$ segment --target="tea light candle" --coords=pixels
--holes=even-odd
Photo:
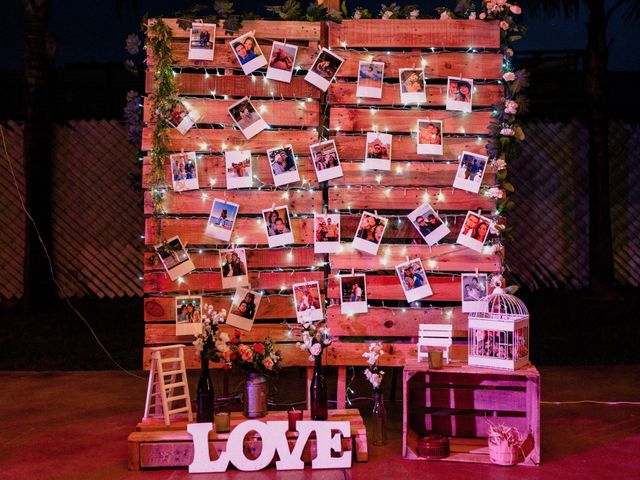
[[[292,407],[288,412],[288,427],[289,431],[296,431],[297,429],[297,421],[301,421],[303,416],[303,412]]]
[[[221,433],[230,432],[230,414],[227,412],[221,412],[216,414],[215,415],[215,426],[216,432]]]

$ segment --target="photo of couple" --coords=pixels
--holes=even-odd
[[[421,103],[426,102],[427,98],[426,99],[424,72],[422,68],[418,69],[414,68],[401,68],[399,71],[399,77],[401,100],[402,103]]]
[[[267,154],[269,161],[275,185],[278,186],[299,181],[300,179],[292,146],[291,145],[287,145],[281,148],[275,148],[267,150]]]
[[[418,138],[417,153],[422,154],[443,155],[443,121],[417,120]]]
[[[384,62],[375,62],[359,61],[358,77],[356,95],[357,97],[372,98],[381,98],[383,81],[384,66]]]
[[[262,296],[259,292],[253,291],[246,288],[237,288],[231,308],[231,309],[226,321],[227,324],[246,331],[250,331],[252,327]]]
[[[246,264],[246,254],[245,249],[239,248],[241,249],[234,249],[222,250],[219,252],[222,278],[222,288],[234,288],[240,286],[248,285],[248,276]]]
[[[365,166],[370,169],[387,170],[391,170],[392,138],[393,135],[375,132],[367,132],[367,139],[365,157]]]
[[[487,296],[487,273],[469,274],[462,273],[461,280],[462,312],[466,313],[475,312],[485,312],[487,308],[486,302],[482,300]]]
[[[299,283],[293,285],[293,291],[296,314],[299,322],[303,319],[313,321],[322,320],[323,315],[319,285],[318,281],[310,281],[312,282]]]
[[[320,143],[311,145],[310,150],[315,171],[319,182],[325,181],[342,176],[343,174],[340,164],[340,160],[337,151],[334,139]]]
[[[251,163],[251,151],[234,150],[224,152],[226,171],[225,170],[226,175],[227,189],[244,188],[249,188],[252,186]]]
[[[460,189],[474,193],[478,193],[482,182],[488,160],[489,157],[469,152],[462,152],[453,186]]]
[[[354,248],[376,255],[383,237],[386,226],[389,220],[387,219],[365,211],[362,215],[356,235],[353,242]]]
[[[244,97],[229,108],[228,111],[234,122],[242,132],[245,137],[249,139],[264,129],[269,127],[268,126],[251,102],[248,97]]]
[[[272,209],[266,209],[262,211],[263,218],[265,223],[269,246],[271,247],[284,245],[289,243],[293,243],[293,235],[291,232],[291,227],[288,206],[279,206]]]
[[[268,64],[253,34],[249,32],[231,41],[230,45],[238,61],[242,68],[245,75],[249,74],[255,70]]]
[[[172,173],[172,180],[174,191],[178,192],[192,190],[199,188],[197,169],[196,155],[194,151],[187,153],[173,154],[169,156]]]
[[[212,24],[196,23],[194,22],[191,27],[189,47],[188,59],[197,60],[204,60],[213,61],[214,53],[216,25]]]
[[[445,225],[436,212],[429,203],[424,203],[409,214],[408,217],[412,224],[418,231],[426,243],[431,246],[435,244],[447,235],[450,231],[447,225]]]
[[[446,108],[448,110],[453,110],[457,111],[470,112],[472,108],[473,84],[473,79],[457,77],[448,77],[447,89]]]
[[[175,306],[176,312],[176,336],[200,334],[202,331],[202,297],[198,296],[180,296],[175,298],[176,302]]]
[[[480,252],[488,236],[492,223],[489,218],[479,215],[473,212],[469,211],[458,236],[457,243],[468,247],[476,251]]]
[[[316,58],[311,68],[305,77],[305,80],[324,91],[327,90],[331,82],[344,62],[344,59],[334,54],[324,47]]]
[[[421,260],[419,259],[414,259],[396,266],[396,272],[401,283],[404,292],[408,302],[414,301],[424,297],[432,295],[432,292],[425,273],[423,267]]]
[[[196,268],[191,260],[189,255],[179,237],[175,236],[167,240],[160,244],[155,245],[154,248],[167,272],[172,281],[183,275],[190,272]]]
[[[338,252],[340,239],[340,214],[314,214],[314,253],[334,253]]]
[[[365,313],[368,311],[366,287],[366,278],[365,274],[355,274],[351,275],[340,275],[341,305],[341,313],[345,314],[360,313]]]

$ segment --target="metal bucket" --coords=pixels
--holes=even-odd
[[[243,408],[243,413],[246,418],[258,418],[266,416],[268,411],[267,405],[268,389],[268,385],[267,378],[263,375],[256,373],[249,373],[245,382]]]

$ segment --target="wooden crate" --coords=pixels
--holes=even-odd
[[[330,137],[335,140],[345,177],[329,181],[328,211],[341,213],[343,243],[354,237],[362,209],[391,218],[377,256],[361,253],[346,245],[340,253],[328,255],[332,274],[328,279],[327,296],[330,302],[328,321],[332,333],[340,337],[328,350],[327,363],[339,367],[338,406],[344,406],[346,387],[341,383],[346,377],[345,366],[367,364],[361,356],[372,339],[382,339],[386,351],[380,362],[386,366],[402,366],[416,358],[416,344],[419,323],[453,323],[454,336],[460,340],[453,347],[453,358],[465,359],[467,330],[466,317],[458,306],[460,301],[460,273],[477,271],[490,273],[502,270],[499,256],[479,253],[455,244],[466,210],[495,211],[496,200],[452,188],[459,156],[464,150],[484,154],[491,115],[487,108],[504,98],[504,88],[498,82],[502,74],[502,56],[499,51],[499,25],[466,21],[416,20],[347,20],[339,24],[328,23],[328,46],[346,60],[328,91]],[[409,308],[394,268],[407,258],[421,258],[434,294],[420,301],[421,306],[448,307],[444,310]],[[428,247],[404,216],[427,200],[450,225],[451,232],[438,246]],[[367,294],[372,304],[367,314],[345,315],[340,313],[338,273],[367,272]],[[392,171],[364,170],[366,132],[376,130],[393,134]],[[398,69],[423,65],[427,79],[427,104],[405,106],[400,100]],[[416,145],[416,119],[444,119],[444,155],[418,155]],[[462,76],[476,80],[472,113],[444,110],[447,76]],[[376,61],[385,63],[382,99],[356,98],[358,61]],[[488,170],[483,179],[489,185],[494,171]],[[459,50],[472,48],[484,51],[478,54]]]
[[[156,419],[149,419],[138,424],[135,431],[128,436],[129,470],[137,470],[145,468],[174,467],[188,466],[193,460],[193,447],[192,438],[186,429],[187,421],[178,421],[167,427]],[[347,409],[345,410],[329,410],[329,421],[349,421],[351,426],[351,438],[342,439],[342,450],[353,452],[353,458],[359,462],[368,462],[367,437],[364,423],[357,409]],[[218,433],[211,431],[209,435],[210,455],[215,459],[225,448],[229,433]],[[254,434],[245,436],[245,451],[249,458],[257,458],[261,451],[262,439]],[[315,439],[311,438],[307,443],[303,452],[302,458],[305,463],[310,463],[317,453]],[[287,411],[274,411],[259,420],[264,422],[271,421],[287,421]],[[240,412],[231,412],[231,429],[247,419]],[[297,437],[297,432],[288,432],[287,436],[291,449]],[[302,419],[309,420],[309,411],[304,411]]]
[[[406,363],[403,374],[403,458],[413,460],[425,460],[417,454],[418,439],[429,432],[449,436],[451,455],[443,460],[465,462],[490,463],[486,436],[490,422],[515,427],[526,437],[523,447],[524,459],[520,465],[538,465],[540,461],[540,376],[535,367],[529,366],[514,372],[473,367],[463,364],[454,364],[439,370],[429,370],[427,362],[419,363],[414,361]]]
[[[192,336],[175,336],[174,295],[200,295],[217,310],[230,308],[233,289],[222,290],[218,251],[230,244],[247,247],[247,267],[252,288],[264,291],[252,331],[243,333],[242,341],[259,341],[269,337],[277,342],[286,366],[309,366],[307,355],[295,346],[297,338],[289,333],[287,322],[295,322],[291,285],[296,282],[318,280],[324,297],[325,285],[323,272],[324,258],[313,254],[312,220],[309,216],[323,208],[323,195],[308,157],[310,144],[318,142],[318,131],[322,121],[322,92],[303,79],[303,73],[310,67],[320,43],[323,25],[316,22],[244,21],[241,31],[230,35],[217,28],[215,53],[212,61],[188,60],[188,30],[180,30],[175,19],[163,19],[171,28],[173,36],[172,51],[179,95],[201,114],[198,125],[183,136],[175,130],[170,130],[171,152],[196,151],[200,190],[173,193],[171,186],[171,166],[166,164],[165,179],[169,187],[165,192],[163,208],[168,215],[160,220],[153,218],[153,201],[149,179],[152,164],[148,155],[143,162],[144,210],[146,215],[145,238],[146,245],[143,282],[145,295],[145,347],[143,353],[143,367],[149,368],[149,348],[156,345],[193,342]],[[290,84],[265,79],[266,67],[245,76],[229,46],[230,39],[253,30],[268,60],[273,39],[298,45],[296,64],[302,72],[295,71]],[[151,246],[177,234],[186,245],[197,270],[183,277],[184,282],[170,281]],[[295,244],[284,248],[268,249],[264,226],[260,223],[261,211],[274,205],[289,204]],[[217,197],[240,204],[240,211],[231,240],[226,244],[203,235],[212,200]],[[267,149],[291,143],[297,156],[301,181],[283,188],[275,189],[266,153]],[[223,151],[236,149],[251,150],[254,188],[227,191]],[[245,96],[249,96],[271,128],[248,140],[234,126],[226,108]],[[152,128],[152,98],[146,97],[144,104],[143,150],[150,151]],[[149,95],[155,91],[154,77],[155,59],[148,48],[146,90]],[[198,368],[199,361],[193,347],[186,347],[187,368]]]

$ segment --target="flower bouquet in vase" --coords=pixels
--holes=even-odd
[[[329,335],[329,330],[326,326],[320,327],[321,322],[311,321],[311,309],[301,315],[302,335],[302,342],[297,343],[298,348],[309,353],[309,360],[315,362],[313,374],[309,392],[310,408],[310,415],[313,420],[326,420],[328,417],[328,409],[327,386],[322,367],[322,354],[325,348],[331,344],[332,340]],[[309,311],[309,315],[304,315]]]
[[[515,427],[511,427],[504,425],[495,425],[489,422],[488,437],[489,454],[491,462],[500,465],[508,466],[515,465],[524,459],[522,444],[523,440]]]
[[[247,371],[247,378],[244,385],[243,408],[244,416],[248,418],[258,418],[266,416],[268,411],[267,401],[269,389],[267,375],[274,374],[279,370],[282,359],[280,352],[276,348],[276,344],[268,337],[263,342],[244,343],[240,342],[240,332],[236,330],[233,337],[230,341],[231,347],[230,359],[234,366]]]

